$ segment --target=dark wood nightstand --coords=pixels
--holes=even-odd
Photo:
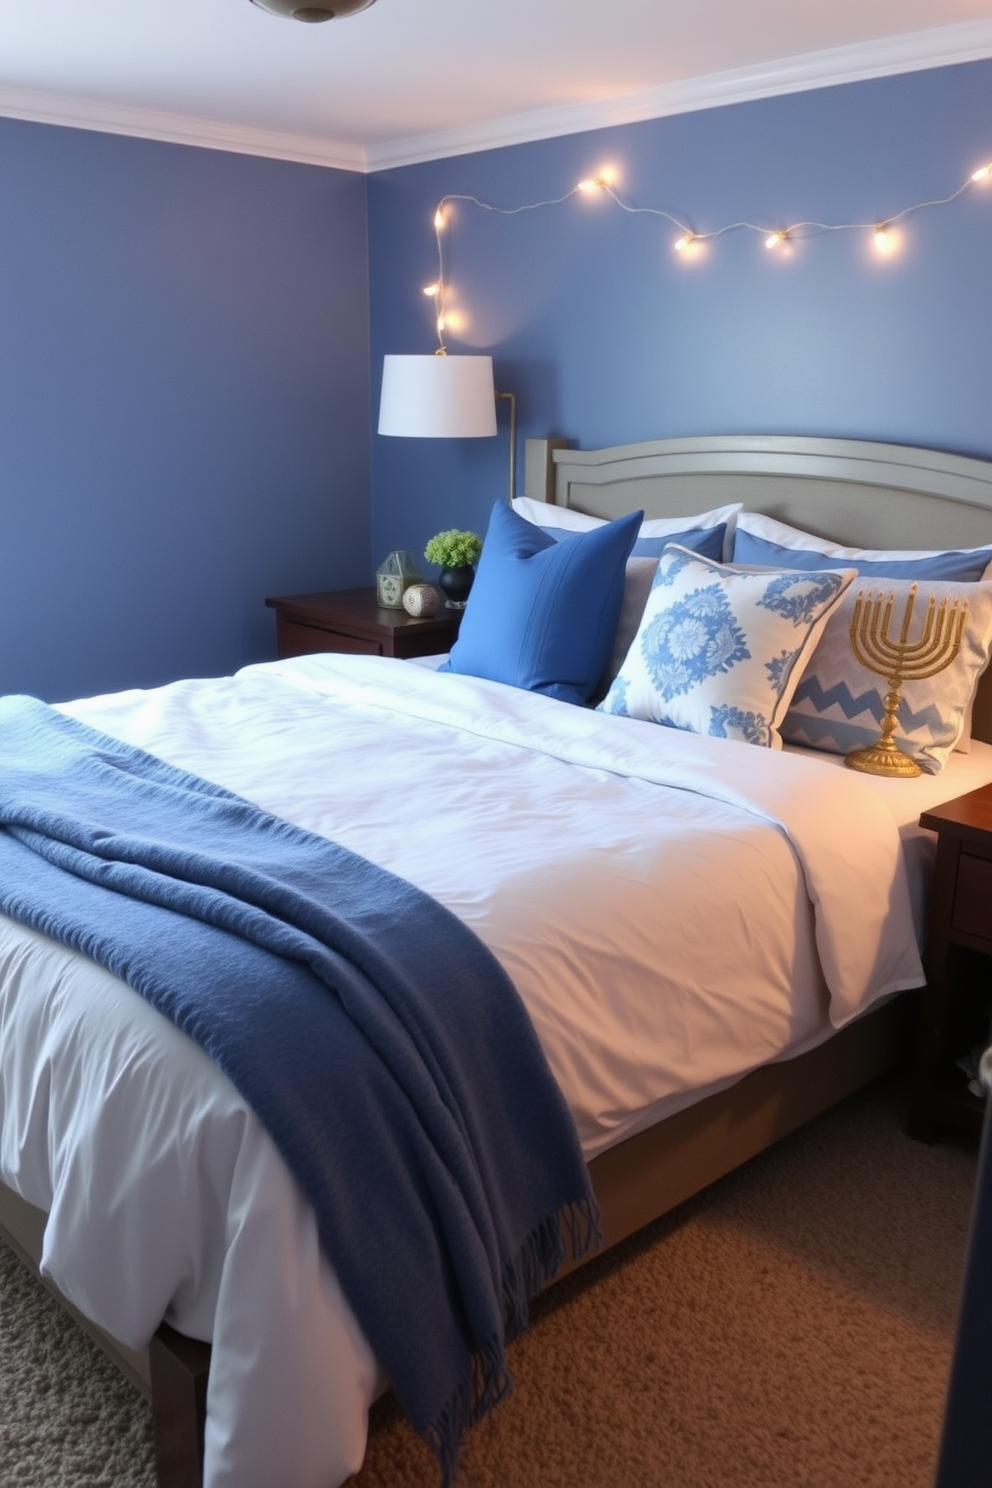
[[[919,824],[938,833],[937,853],[925,957],[927,984],[922,997],[909,1122],[910,1135],[931,1142],[941,1127],[979,1134],[985,1103],[968,1092],[966,1078],[954,1063],[955,1058],[989,1037],[989,1005],[992,1001],[992,860],[992,784],[922,813]]]
[[[280,659],[318,652],[331,652],[389,656],[403,659],[448,652],[457,635],[462,612],[444,608],[444,601],[433,617],[410,617],[405,610],[384,609],[378,605],[375,587],[266,598],[265,603],[276,611],[277,635],[277,655]]]

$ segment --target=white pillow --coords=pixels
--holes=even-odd
[[[742,508],[740,503],[732,503],[709,511],[672,518],[647,518],[642,522],[637,541],[648,541],[677,536],[691,530],[706,530],[725,525],[721,557],[726,559],[732,551],[735,523]],[[547,531],[579,532],[603,525],[605,520],[567,508],[525,497],[513,498],[512,507],[517,513]]]
[[[831,569],[818,572],[786,570],[753,572],[722,565],[674,545],[663,552],[637,634],[599,710],[720,737],[726,737],[774,748],[782,747],[779,729],[796,685],[828,617],[855,576],[853,570]]]
[[[862,666],[853,652],[850,633],[857,593],[894,595],[889,634],[898,639],[911,583],[908,579],[864,579],[852,586],[831,616],[796,688],[781,730],[783,740],[842,755],[877,742],[885,712],[882,699],[888,690],[887,678]],[[968,617],[959,651],[949,666],[929,679],[904,682],[900,689],[899,723],[894,742],[929,774],[939,772],[970,719],[970,708],[980,676],[988,663],[992,638],[992,583],[946,583],[922,579],[908,640],[919,640],[929,598],[968,601]]]
[[[567,531],[586,531],[603,524],[604,520],[547,502],[525,497],[514,497],[511,503],[513,510],[519,515],[543,529],[558,528]]]

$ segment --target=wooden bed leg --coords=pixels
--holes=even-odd
[[[207,1382],[211,1350],[209,1344],[187,1338],[163,1323],[152,1340],[149,1349],[156,1472],[159,1488],[202,1488]]]

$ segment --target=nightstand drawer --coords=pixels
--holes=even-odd
[[[959,861],[952,925],[954,930],[983,939],[992,944],[992,860],[978,857],[962,852]]]
[[[323,652],[329,652],[368,655],[382,655],[382,645],[376,641],[363,637],[352,636],[339,631],[331,631],[314,626],[309,626],[280,615],[277,619],[277,644],[279,657],[290,657]]]

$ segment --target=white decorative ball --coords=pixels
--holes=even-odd
[[[410,586],[404,591],[402,601],[404,609],[413,617],[428,617],[434,614],[438,607],[440,600],[440,593],[434,586],[427,584],[415,584]]]

